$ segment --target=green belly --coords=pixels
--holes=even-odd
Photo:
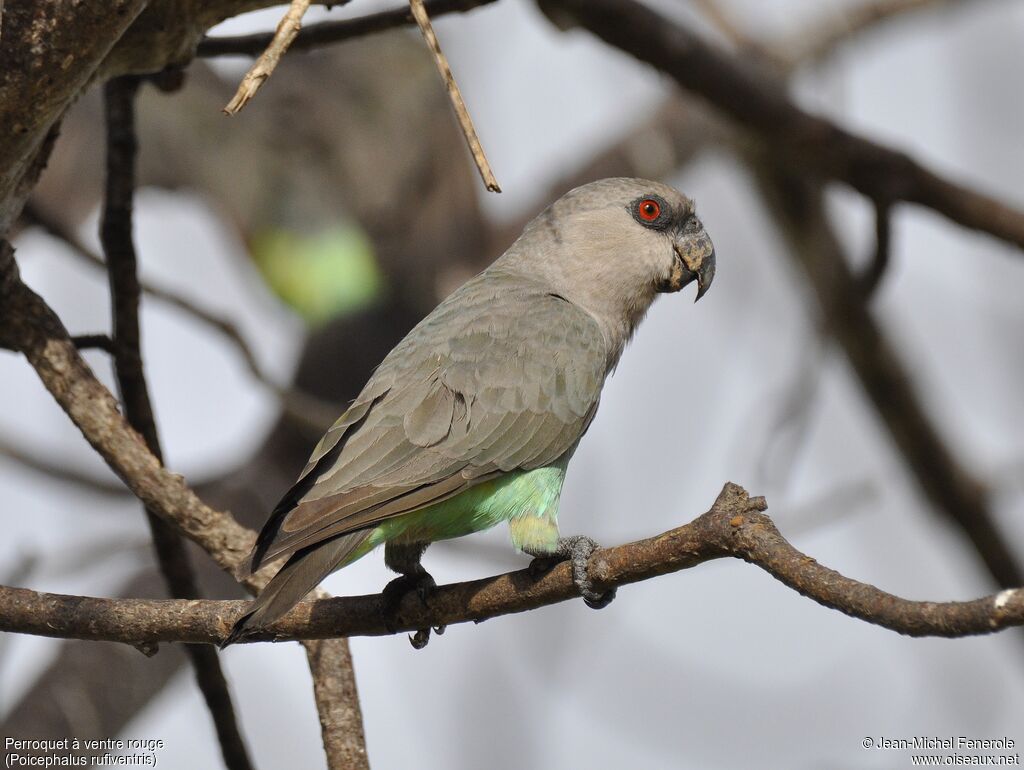
[[[345,563],[351,563],[385,542],[392,541],[399,543],[430,542],[459,537],[488,529],[503,521],[509,522],[511,538],[516,548],[534,553],[549,553],[555,550],[558,538],[557,510],[565,474],[565,463],[527,471],[516,471],[471,487],[453,498],[386,520],[373,529],[367,539]]]

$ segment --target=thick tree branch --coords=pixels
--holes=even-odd
[[[40,3],[27,0],[8,0],[4,9],[3,43],[0,47],[0,190],[0,238],[15,217],[41,166],[34,162],[41,150],[45,138],[71,101],[86,85],[116,42],[146,5],[145,0],[113,0],[108,3]]]
[[[906,600],[843,576],[793,548],[764,513],[764,498],[750,498],[744,489],[730,483],[725,486],[711,510],[690,523],[652,538],[594,552],[588,566],[599,591],[648,579],[728,556],[748,561],[810,599],[848,615],[909,636],[959,637],[989,633],[1024,624],[1024,589],[1009,590],[974,601],[942,603]],[[431,595],[428,608],[413,593],[403,598],[391,631],[382,619],[380,595],[338,598],[300,604],[264,634],[244,641],[366,635],[377,636],[434,625],[481,621],[577,598],[568,563],[562,563],[537,579],[527,569],[490,578],[443,586]],[[168,641],[217,644],[248,605],[239,601],[115,600],[36,593],[28,590],[3,587],[0,591],[0,630],[43,635],[120,642],[142,647]]]
[[[277,4],[274,0],[114,0],[106,3],[6,1],[3,16],[3,42],[0,52],[0,238],[6,235],[45,164],[49,141],[56,137],[56,127],[64,112],[92,81],[124,74],[156,73],[171,65],[187,64],[206,30],[226,18]],[[318,0],[318,4],[338,5],[348,0]]]
[[[794,105],[782,84],[754,68],[726,55],[684,27],[635,0],[537,0],[541,8],[561,24],[575,22],[609,43],[669,74],[680,86],[699,95],[766,142],[784,165],[845,183],[874,200],[904,201],[928,207],[964,227],[981,231],[1024,248],[1024,213],[993,198],[950,181],[924,168],[906,154],[866,140]]]
[[[349,644],[347,638],[302,641],[313,680],[314,696],[321,728],[321,735],[329,770],[369,770],[369,766],[360,703]]]
[[[127,420],[141,435],[154,456],[162,462],[162,453],[142,361],[139,310],[142,292],[138,277],[137,257],[133,237],[133,201],[135,188],[137,145],[135,130],[135,101],[140,82],[136,76],[123,76],[109,81],[105,87],[107,145],[105,194],[100,233],[108,268],[113,318],[115,372]],[[251,770],[252,763],[239,728],[227,682],[215,651],[206,645],[185,645],[198,683],[214,724],[225,765],[231,770]],[[145,508],[159,565],[171,596],[180,599],[197,599],[201,597],[195,574],[180,536],[151,509]]]
[[[182,648],[170,645],[154,658],[143,657],[133,648],[121,645],[97,645],[68,641],[60,646],[54,658],[36,677],[30,689],[6,704],[9,709],[0,722],[0,735],[30,735],[42,738],[73,736],[80,738],[106,738],[120,734],[125,727],[186,663]],[[115,596],[156,596],[162,589],[162,580],[155,569],[147,569],[132,576]],[[112,682],[111,671],[117,671],[117,682]]]

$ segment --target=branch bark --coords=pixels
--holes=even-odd
[[[973,601],[940,603],[902,599],[824,567],[789,544],[766,515],[764,498],[750,496],[741,487],[728,482],[710,510],[690,523],[652,538],[594,552],[587,565],[599,591],[690,568],[718,558],[733,557],[752,563],[806,597],[848,615],[909,636],[958,637],[991,633],[1024,624],[1024,589],[1013,589]],[[380,594],[301,603],[262,635],[244,641],[305,639],[363,635],[378,636],[430,626],[477,622],[577,598],[569,563],[563,562],[536,579],[528,569],[489,578],[439,587],[426,606],[414,593],[404,597],[389,629],[383,619]],[[233,601],[114,600],[37,593],[3,586],[0,590],[0,630],[118,642],[144,647],[168,640],[215,644],[225,637],[236,617],[248,608],[247,602]]]
[[[45,159],[40,160],[45,138],[75,96],[85,87],[113,46],[146,5],[146,0],[113,0],[108,3],[40,3],[27,0],[8,0],[4,8],[3,43],[0,47],[0,126],[4,127],[0,147],[0,237],[17,215],[24,197],[34,183]]]
[[[194,56],[195,48],[207,29],[228,17],[277,4],[272,0],[114,0],[106,3],[32,2],[28,0],[6,0],[3,16],[3,43],[0,47],[0,148],[0,238],[6,235],[46,162],[48,141],[56,137],[56,127],[65,111],[93,81],[125,74],[157,73],[170,65],[184,65]],[[340,5],[349,0],[318,0],[318,4]]]

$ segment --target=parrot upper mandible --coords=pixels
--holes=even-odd
[[[593,591],[585,565],[597,544],[585,537],[559,538],[557,511],[567,464],[595,415],[605,379],[615,367],[628,340],[658,294],[678,291],[695,279],[698,299],[710,288],[715,272],[715,250],[689,199],[664,183],[611,177],[570,190],[537,216],[501,257],[446,298],[388,354],[351,405],[319,441],[299,479],[274,508],[251,553],[250,568],[254,571],[270,559],[290,556],[225,640],[225,645],[263,628],[285,614],[325,577],[385,543],[385,564],[402,575],[385,590],[385,598],[434,585],[419,561],[429,542],[471,534],[507,521],[513,546],[532,556],[572,560],[574,583],[589,605],[601,608],[613,597]],[[428,628],[413,638],[418,647],[430,637]]]

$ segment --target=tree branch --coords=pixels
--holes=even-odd
[[[46,162],[49,141],[56,137],[56,127],[65,110],[94,81],[124,74],[157,73],[168,66],[188,63],[205,31],[225,18],[276,4],[274,0],[215,0],[184,2],[177,0],[115,0],[105,3],[32,2],[28,0],[7,0],[3,16],[3,44],[0,48],[0,125],[7,128],[0,146],[0,237],[5,237]],[[318,0],[317,5],[338,5],[348,0]]]
[[[144,293],[210,328],[236,349],[250,375],[278,398],[285,413],[317,438],[333,423],[339,410],[337,406],[293,387],[281,386],[264,372],[252,348],[236,324],[231,320],[201,307],[185,297],[165,288],[140,280],[140,285]],[[65,224],[30,202],[23,211],[23,220],[66,244],[73,252],[91,266],[106,271],[107,265],[104,259],[93,251]],[[95,341],[95,335],[89,335],[88,340]]]
[[[105,194],[100,230],[109,275],[113,320],[115,373],[128,421],[141,435],[154,456],[162,462],[162,452],[142,362],[139,308],[142,292],[138,279],[137,258],[133,237],[132,211],[135,187],[137,146],[135,131],[135,101],[140,82],[136,76],[123,76],[109,81],[104,88],[107,142]],[[225,765],[231,770],[251,770],[252,763],[240,732],[227,682],[215,651],[205,645],[185,645],[198,683],[214,724]],[[151,532],[157,560],[171,596],[180,599],[197,599],[201,596],[194,572],[183,542],[173,528],[147,507],[145,511]]]
[[[10,243],[0,240],[0,342],[23,353],[35,370],[43,384],[97,452],[144,505],[202,547],[218,565],[231,574],[243,563],[255,540],[255,533],[239,524],[228,514],[216,511],[203,503],[178,475],[165,470],[122,416],[110,392],[95,378],[53,310],[21,280]],[[337,670],[333,678],[317,683],[318,708],[331,770],[367,767],[354,675],[351,671]],[[307,655],[317,672],[326,664],[343,666],[350,658],[345,640],[307,643]],[[259,573],[238,579],[251,593],[259,593],[276,565],[270,565]],[[317,589],[315,596],[325,598],[327,592]],[[140,649],[151,653],[152,648],[144,644]]]
[[[21,281],[10,244],[0,240],[0,340],[24,354],[47,389],[92,446],[141,501],[164,518],[173,522],[178,530],[204,548],[220,566],[229,572],[244,559],[254,541],[254,533],[236,522],[230,515],[216,511],[205,505],[185,484],[183,478],[164,469],[120,413],[112,395],[95,377],[78,352],[59,319],[42,299]],[[254,576],[245,583],[255,591],[264,582]]]
[[[329,770],[369,770],[362,716],[351,654],[347,638],[337,638],[302,642],[313,679],[314,696]]]
[[[940,603],[902,599],[828,569],[789,545],[766,514],[764,498],[752,498],[736,484],[727,483],[710,511],[690,523],[652,538],[594,552],[587,567],[599,591],[690,568],[721,557],[738,558],[756,565],[794,590],[824,606],[908,636],[958,637],[991,633],[1024,624],[1024,589],[1009,590],[974,601]],[[537,579],[526,569],[490,578],[443,586],[431,595],[428,608],[412,593],[403,598],[390,630],[382,617],[380,594],[301,603],[267,631],[245,641],[323,638],[335,636],[379,636],[428,626],[476,622],[578,598],[569,563],[563,562]],[[42,635],[119,642],[142,647],[169,641],[215,644],[225,637],[236,617],[248,609],[247,602],[101,599],[37,593],[24,589],[1,587],[0,592],[0,630]]]
[[[76,485],[93,492],[109,496],[124,497],[129,493],[122,483],[115,480],[101,478],[83,470],[77,470],[59,459],[51,459],[49,453],[26,451],[4,436],[0,434],[0,457],[17,463],[26,469],[40,474],[44,474],[58,481]]]
[[[302,28],[290,46],[289,51],[309,50],[396,28],[415,25],[415,20],[408,5],[398,8],[351,19],[315,23]],[[266,49],[273,39],[273,33],[257,33],[247,35],[206,37],[199,43],[196,53],[198,57],[213,57],[237,55],[247,55],[254,56]],[[462,13],[496,2],[496,0],[426,0],[425,7],[431,18],[453,13]]]
[[[879,26],[884,22],[896,20],[920,11],[934,10],[954,6],[967,7],[978,3],[965,0],[872,0],[838,11],[834,11],[794,36],[790,44],[775,48],[794,52],[787,57],[791,63],[820,61],[850,39]]]
[[[0,48],[0,126],[4,126],[4,139],[0,143],[0,238],[5,234],[8,226],[16,217],[25,196],[34,183],[41,165],[35,162],[45,144],[44,139],[76,95],[85,87],[113,46],[146,5],[145,0],[117,0],[99,5],[91,3],[42,3],[12,0],[4,8],[3,44]]]
[[[887,336],[866,307],[863,292],[851,272],[841,246],[827,219],[821,185],[782,167],[766,154],[751,159],[766,198],[791,246],[788,251],[803,268],[817,296],[827,331],[834,335],[898,450],[930,503],[963,531],[974,547],[997,585],[1006,587],[1024,584],[1024,570],[999,530],[984,487],[957,461],[922,405],[910,376]]]
[[[223,109],[226,114],[231,115],[237,114],[255,95],[258,90],[274,71],[278,63],[297,35],[301,27],[301,21],[310,5],[310,0],[290,0],[289,8],[280,21],[270,43],[247,72],[238,87],[234,96]]]
[[[113,355],[114,351],[114,342],[107,334],[87,334],[85,335],[76,335],[72,337],[72,340],[78,350],[98,349],[107,353]]]
[[[635,0],[538,0],[539,7],[561,24],[574,21],[607,42],[669,74],[682,87],[702,97],[767,143],[786,165],[845,183],[874,200],[904,201],[924,206],[967,228],[982,231],[1024,248],[1024,213],[992,197],[951,182],[916,163],[909,155],[866,140],[796,106],[789,98],[783,85],[754,68],[734,60],[684,27]]]
[[[858,276],[858,284],[865,299],[870,299],[878,289],[890,263],[892,219],[892,207],[889,201],[874,201],[875,215],[875,248],[872,260],[862,274]]]
[[[413,15],[434,60],[445,87],[455,114],[475,164],[487,191],[500,193],[501,189],[494,175],[483,149],[472,120],[449,64],[431,24],[430,18],[422,0],[408,0]]]

